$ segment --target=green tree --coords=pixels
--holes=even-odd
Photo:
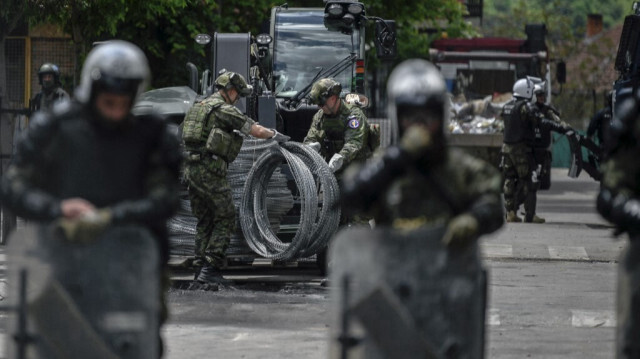
[[[250,32],[254,34],[261,32],[262,24],[269,20],[271,7],[282,5],[282,0],[71,0],[27,0],[31,23],[46,22],[57,24],[72,36],[80,64],[94,41],[121,38],[138,44],[148,55],[154,76],[153,86],[160,87],[186,82],[185,63],[190,60],[201,68],[205,67],[205,52],[209,49],[195,43],[193,39],[197,33],[230,32]],[[382,0],[365,1],[367,14],[397,20],[399,59],[428,56],[428,45],[432,39],[443,34],[454,37],[465,36],[473,33],[471,26],[463,19],[464,8],[458,0],[430,0],[419,2],[404,0],[390,2]],[[291,7],[323,7],[321,0],[294,0],[287,3]],[[426,33],[426,27],[436,29],[435,33]]]
[[[153,24],[157,18],[168,16],[179,16],[178,11],[185,6],[187,0],[93,0],[89,1],[83,0],[27,0],[31,23],[46,22],[60,26],[66,33],[70,34],[75,47],[76,56],[81,60],[85,57],[93,42],[100,39],[117,37],[120,26],[128,20],[141,30],[146,28],[147,24]],[[78,61],[79,65],[83,61]]]

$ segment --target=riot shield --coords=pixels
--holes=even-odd
[[[157,241],[147,229],[137,226],[117,226],[110,228],[91,243],[73,243],[66,240],[50,226],[31,225],[17,231],[10,239],[8,250],[8,263],[10,292],[8,300],[10,305],[17,305],[17,294],[18,272],[26,271],[26,309],[27,313],[26,332],[17,333],[18,326],[11,325],[16,321],[9,318],[9,337],[27,339],[22,341],[8,340],[8,357],[51,358],[157,358],[159,354],[160,273],[160,259]]]
[[[372,230],[364,228],[350,228],[338,233],[330,248],[330,284],[336,288],[333,292],[330,354],[332,358],[484,358],[484,325],[486,301],[486,273],[481,265],[477,243],[458,251],[450,251],[441,242],[445,229],[440,228],[403,232],[383,228]]]

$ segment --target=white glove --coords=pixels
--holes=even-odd
[[[313,143],[306,144],[306,146],[314,150],[314,151],[319,153],[321,148],[321,147],[320,143],[316,142],[311,142]]]
[[[274,135],[270,138],[280,143],[282,142],[286,142],[290,140],[290,136],[286,136],[286,135],[280,133],[274,129],[270,129],[274,132]]]
[[[339,170],[342,166],[344,162],[344,158],[342,155],[335,153],[330,160],[328,165],[331,171],[334,173]]]

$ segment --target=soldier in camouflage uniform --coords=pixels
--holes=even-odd
[[[303,142],[321,153],[328,162],[329,166],[334,173],[341,173],[343,168],[355,161],[363,161],[370,157],[372,153],[369,143],[369,127],[365,114],[356,106],[350,105],[340,98],[342,87],[340,83],[330,78],[323,78],[314,83],[310,95],[311,102],[319,106],[320,110],[313,117],[311,126]]]
[[[350,169],[345,175],[343,198],[348,210],[359,212],[365,210],[374,215],[376,226],[383,225],[405,230],[413,230],[426,226],[446,225],[448,229],[442,241],[453,249],[464,247],[476,240],[481,234],[493,232],[503,224],[500,195],[501,176],[493,167],[481,160],[446,146],[443,124],[447,111],[446,85],[438,69],[426,60],[406,60],[394,70],[388,81],[389,117],[398,130],[393,132],[401,136],[399,145],[389,147],[383,156],[374,158],[361,172]]]
[[[39,83],[42,87],[42,90],[30,101],[30,111],[33,113],[40,110],[44,110],[49,111],[56,102],[69,100],[69,94],[61,88],[60,75],[60,71],[57,65],[50,63],[45,63],[39,68],[38,75]]]
[[[606,154],[607,159],[601,167],[603,172],[602,185],[597,201],[597,208],[601,215],[615,225],[617,234],[628,233],[629,240],[621,254],[618,270],[617,301],[616,359],[640,358],[640,352],[640,164],[638,160],[640,154],[640,114],[637,99],[627,99],[617,106],[616,113],[605,141],[611,145],[610,152]]]
[[[240,98],[250,95],[253,89],[240,74],[233,72],[224,72],[215,81],[217,92],[192,107],[185,117],[182,136],[187,152],[185,171],[193,215],[197,217],[196,249],[194,267],[199,268],[195,277],[198,282],[209,284],[216,288],[218,284],[228,283],[221,275],[219,270],[223,264],[230,237],[235,230],[235,209],[230,186],[226,177],[228,164],[234,160],[239,153],[244,137],[233,131],[263,139],[272,138],[280,142],[288,140],[288,137],[259,125],[234,106]]]

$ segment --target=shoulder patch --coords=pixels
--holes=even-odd
[[[360,122],[357,118],[357,117],[352,115],[348,117],[348,121],[347,123],[349,128],[356,129],[360,127]]]

